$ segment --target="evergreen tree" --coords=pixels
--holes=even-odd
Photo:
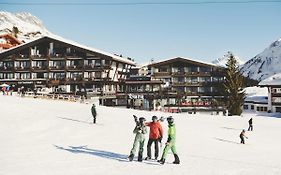
[[[244,79],[239,70],[238,63],[236,59],[234,57],[232,53],[230,53],[230,55],[226,65],[227,66],[226,73],[226,79],[224,85],[224,89],[226,102],[227,108],[229,112],[230,115],[241,115],[242,111],[242,107],[244,103],[245,95],[245,93],[243,89],[244,85]]]
[[[19,33],[19,29],[15,26],[13,26],[12,31],[13,36],[17,38],[17,34]]]

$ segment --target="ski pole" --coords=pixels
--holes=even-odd
[[[86,121],[87,122],[93,117],[89,117]]]

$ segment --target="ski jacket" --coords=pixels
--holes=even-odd
[[[135,139],[140,139],[141,140],[145,139],[145,134],[147,133],[147,129],[145,125],[141,125],[140,124],[136,125],[136,126],[133,131],[133,133],[137,134],[136,135]]]
[[[97,115],[96,112],[95,106],[92,106],[91,111],[93,116],[95,117]]]
[[[171,124],[173,125],[169,125],[168,128],[168,138],[167,142],[171,143],[175,143],[176,137],[176,131],[175,124]]]
[[[249,125],[253,125],[251,124],[253,123],[252,118],[248,121]]]
[[[160,122],[158,121],[156,122],[151,122],[144,124],[149,127],[150,127],[149,138],[152,139],[157,139],[162,138],[163,134],[163,129]]]

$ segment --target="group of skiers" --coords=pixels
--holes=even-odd
[[[162,116],[159,120],[157,116],[152,116],[152,121],[147,123],[144,117],[137,118],[134,114],[134,118],[136,125],[133,131],[135,135],[133,146],[128,157],[129,161],[132,161],[137,153],[138,154],[138,161],[143,161],[143,155],[145,140],[145,136],[148,132],[147,127],[149,127],[149,139],[147,145],[147,156],[145,160],[152,160],[151,149],[152,144],[154,144],[155,151],[154,152],[154,160],[157,160],[159,163],[164,164],[169,150],[171,150],[174,156],[174,164],[179,164],[180,162],[176,149],[175,142],[176,144],[176,130],[174,122],[174,118],[170,115],[167,119],[168,125],[168,138],[160,160],[158,161],[159,153],[159,142],[162,146],[163,130],[161,123],[164,119]],[[96,124],[96,118],[97,114],[95,105],[93,104],[91,108],[91,112],[93,117],[93,123]],[[239,136],[241,141],[240,144],[245,144],[245,138],[249,139],[245,134],[246,132],[244,128]],[[247,131],[253,131],[253,119],[251,118],[248,122],[249,126]],[[139,148],[138,153],[137,148]]]
[[[246,133],[245,129],[243,129],[239,136],[241,141],[240,142],[241,144],[245,144],[245,138],[249,139],[248,138],[245,134]],[[248,122],[248,123],[249,124],[248,131],[253,131],[253,119],[251,118]]]
[[[138,120],[136,116],[134,116],[135,121],[136,125],[133,131],[136,135],[134,140],[133,147],[130,152],[128,159],[131,161],[133,160],[137,150],[137,147],[139,147],[138,154],[138,158],[137,160],[141,162],[143,159],[143,155],[145,139],[145,134],[147,134],[147,127],[150,127],[149,138],[147,145],[147,156],[144,160],[148,160],[152,159],[151,152],[151,147],[153,142],[154,144],[155,150],[154,159],[159,161],[159,163],[164,164],[169,150],[171,149],[174,155],[175,161],[172,163],[177,164],[181,163],[177,154],[175,145],[176,141],[176,131],[174,122],[174,118],[171,116],[167,118],[168,126],[168,139],[165,145],[165,147],[162,155],[160,160],[158,160],[159,152],[159,143],[162,144],[163,132],[163,130],[160,121],[163,121],[163,118],[159,120],[158,120],[157,116],[153,116],[152,118],[152,122],[146,122],[145,118],[141,117]]]

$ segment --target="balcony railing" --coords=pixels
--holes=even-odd
[[[154,71],[153,76],[171,76],[171,73],[169,72],[155,72]]]
[[[44,66],[32,66],[32,70],[36,70],[34,71],[39,70],[47,70],[48,68],[48,66],[46,65]]]
[[[18,71],[29,71],[30,70],[30,66],[21,66],[19,67],[15,67],[15,70]]]
[[[0,67],[0,71],[13,71],[15,69],[12,67]]]
[[[64,70],[65,68],[65,66],[49,66],[49,69],[52,70]]]
[[[84,66],[82,65],[70,65],[66,67],[68,70],[75,70],[80,69],[84,69]]]

